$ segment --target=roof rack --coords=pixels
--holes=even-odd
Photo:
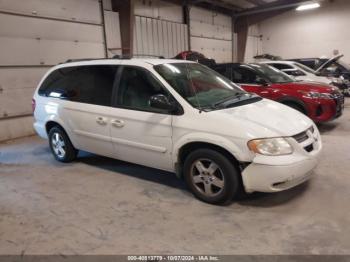
[[[84,61],[99,60],[103,60],[108,58],[83,58],[81,59],[68,59],[64,62],[63,63],[79,62]]]
[[[109,58],[89,58],[73,59],[69,59],[62,63],[82,62],[83,61],[99,60],[114,59],[130,59],[134,57],[152,57],[161,59],[165,59],[165,57],[163,56],[152,55],[142,54],[137,54],[133,56],[127,55],[114,55],[113,57]],[[62,64],[61,62],[60,64]]]
[[[129,55],[117,55],[119,54],[115,55],[111,58],[114,59],[129,59],[133,58]]]
[[[165,59],[165,57],[163,56],[156,55],[140,54],[134,54],[133,56],[127,55],[115,55],[111,58],[114,59],[128,59],[140,57],[152,57],[161,59]]]
[[[161,59],[165,59],[165,57],[160,55],[155,55],[141,54],[135,54],[134,57],[152,57]]]

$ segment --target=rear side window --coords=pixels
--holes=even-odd
[[[58,69],[51,73],[45,80],[39,89],[39,95],[45,96],[62,98],[71,101],[93,104],[105,106],[110,106],[115,78],[117,70],[117,66],[103,65],[98,65],[94,66],[67,67]]]

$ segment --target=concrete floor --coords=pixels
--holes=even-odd
[[[350,101],[348,101],[344,115],[336,121],[320,126],[324,147],[320,163],[316,170],[316,175],[311,181],[291,190],[273,194],[254,194],[249,198],[224,207],[208,205],[197,200],[185,189],[183,182],[176,179],[175,175],[106,158],[87,154],[82,155],[76,163],[62,164],[55,161],[49,151],[46,141],[33,137],[8,142],[0,145],[0,254],[194,254],[350,254]]]

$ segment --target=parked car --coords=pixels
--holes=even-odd
[[[313,69],[317,75],[330,78],[342,91],[345,96],[350,96],[350,66],[342,61],[340,60],[344,55],[339,55],[330,59],[326,58],[310,58],[290,59],[291,61],[295,61],[305,65]]]
[[[65,63],[55,66],[43,77],[33,97],[34,119],[34,127],[39,136],[48,139],[52,154],[60,162],[70,162],[76,158],[78,149],[118,159],[173,172],[184,178],[188,186],[195,196],[204,201],[215,204],[228,202],[239,193],[245,191],[277,192],[293,187],[308,179],[317,163],[317,159],[322,147],[319,131],[313,122],[306,116],[286,106],[245,91],[218,73],[200,64],[188,61],[157,59],[105,59]]]
[[[323,76],[318,76],[314,70],[304,65],[294,61],[285,61],[282,60],[278,61],[264,61],[259,63],[264,63],[269,65],[293,77],[298,80],[307,81],[311,81],[323,83],[328,84],[334,84],[331,79],[328,78]]]
[[[232,63],[228,64],[223,64],[215,66],[215,70],[241,86],[245,91],[255,93],[265,98],[268,98],[289,106],[307,115],[315,122],[323,122],[332,120],[338,117],[342,114],[344,107],[344,97],[337,88],[324,84],[309,82],[298,81],[286,74],[272,67],[265,64],[249,64]]]
[[[191,61],[197,62],[204,65],[211,67],[215,65],[216,63],[216,61],[214,59],[208,58],[203,54],[195,51],[183,51],[174,57],[174,59],[188,60]]]

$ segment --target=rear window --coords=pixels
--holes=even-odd
[[[54,71],[45,79],[39,90],[39,95],[43,96],[60,98],[71,101],[107,106],[111,106],[111,101],[114,83],[117,70],[117,66],[103,65],[98,65],[94,66],[67,67],[61,68]]]

